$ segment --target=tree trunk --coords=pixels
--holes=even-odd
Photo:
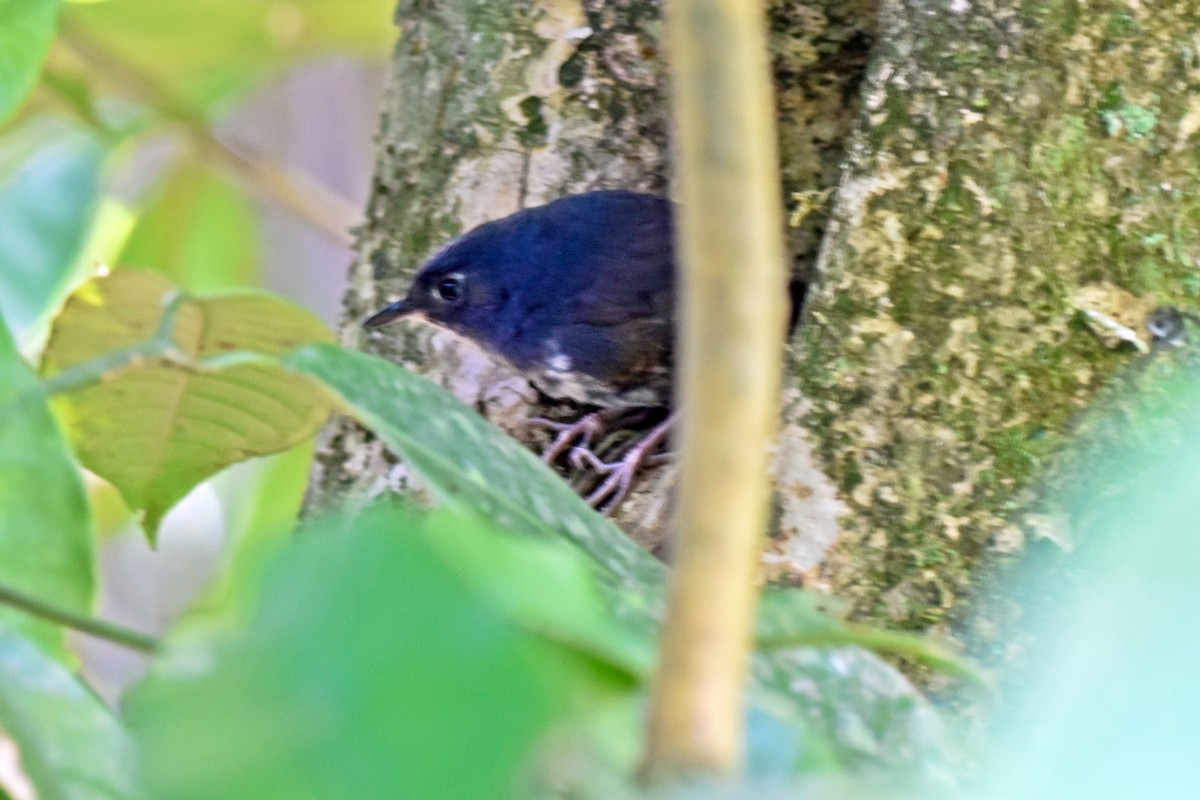
[[[579,410],[548,403],[522,379],[457,336],[425,326],[394,326],[367,338],[357,321],[403,293],[414,270],[443,242],[477,224],[565,194],[603,187],[667,192],[668,112],[659,42],[659,3],[556,0],[500,4],[481,2],[436,3],[401,1],[395,16],[401,32],[383,112],[373,190],[346,301],[343,342],[399,361],[431,378],[519,439],[532,435],[524,423],[530,416],[569,417]],[[771,4],[772,34],[782,116],[783,190],[810,200],[835,183],[870,39],[863,26],[874,18],[871,1],[848,0],[818,11],[779,1]],[[322,437],[309,503],[394,490],[421,490],[402,465],[396,465],[367,434],[344,422],[331,426]],[[616,519],[637,540],[653,547],[665,537],[672,470],[665,466],[644,475]],[[789,231],[798,274],[810,271],[825,213],[818,209]]]
[[[1145,316],[1155,305],[1189,306],[1200,291],[1196,131],[1200,126],[1200,12],[1193,3],[1143,5],[1125,2],[955,3],[891,0],[881,9],[881,33],[863,93],[863,107],[819,269],[821,276],[795,340],[794,390],[783,440],[781,495],[784,526],[776,547],[792,563],[854,603],[857,615],[920,628],[948,621],[985,556],[1016,552],[1031,538],[1070,539],[1059,519],[1040,514],[1046,461],[1061,450],[1076,417],[1114,370],[1138,354],[1102,326],[1121,323],[1146,340]]]
[[[789,232],[797,276],[807,278],[820,245],[819,275],[794,338],[777,461],[776,531],[764,559],[773,577],[826,587],[853,602],[856,615],[916,628],[949,620],[983,556],[1016,551],[1030,535],[1060,534],[1022,516],[1035,505],[1038,469],[1062,445],[1073,417],[1129,352],[1080,323],[1083,310],[1138,328],[1154,304],[1186,305],[1199,290],[1195,134],[1200,127],[1200,20],[1194,6],[1058,0],[1022,4],[885,0],[866,83],[861,73],[877,20],[872,1],[830,0],[819,6],[770,2],[785,197],[798,213]],[[442,242],[477,223],[572,192],[607,187],[664,191],[667,137],[657,2],[576,0],[506,3],[403,1],[396,12],[401,32],[382,118],[375,182],[349,290],[343,340],[416,368],[520,438],[529,415],[558,415],[523,380],[451,334],[413,325],[365,338],[356,322],[400,294],[413,270]],[[413,477],[366,434],[343,422],[324,434],[310,499],[417,489]],[[636,538],[653,546],[665,533],[671,470],[645,476],[616,519]],[[832,224],[819,198],[837,184]]]
[[[464,340],[427,326],[396,325],[368,338],[357,325],[364,316],[402,295],[413,272],[440,244],[478,224],[568,193],[598,187],[664,190],[666,119],[657,44],[658,5],[649,2],[581,3],[576,0],[506,3],[471,0],[436,2],[401,0],[395,16],[400,33],[381,119],[375,177],[345,304],[344,343],[388,357],[426,375],[515,435],[521,434],[539,396],[526,381]],[[344,422],[327,429],[320,446],[309,502],[390,491],[420,491],[413,477],[364,433]]]

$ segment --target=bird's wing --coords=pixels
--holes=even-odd
[[[621,326],[632,320],[653,317],[671,317],[673,308],[674,280],[673,250],[670,224],[659,213],[638,218],[624,220],[620,229],[609,231],[607,236],[597,237],[575,252],[565,255],[585,264],[586,268],[575,271],[577,285],[568,293],[567,314],[577,323],[601,326]]]
[[[602,368],[603,354],[619,366],[644,360],[639,354],[643,349],[658,358],[669,352],[673,299],[672,209],[668,200],[654,196],[619,192],[604,192],[577,196],[540,208],[516,231],[509,250],[521,255],[514,273],[520,277],[519,293],[508,306],[504,322],[506,355],[517,364],[530,364],[547,357],[547,342],[554,342],[593,376],[610,371]]]

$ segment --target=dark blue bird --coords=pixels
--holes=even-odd
[[[669,401],[673,332],[673,279],[672,216],[670,202],[658,196],[622,191],[597,191],[567,197],[484,224],[454,240],[434,255],[418,273],[406,297],[364,321],[365,328],[377,326],[415,313],[471,339],[511,363],[548,396],[606,407],[666,405]]]
[[[624,191],[598,191],[570,196],[478,226],[439,250],[418,272],[406,296],[366,320],[363,327],[375,327],[404,316],[418,315],[469,338],[512,364],[548,396],[611,409],[670,405],[673,356],[674,264],[671,202],[658,196]],[[572,452],[576,464],[586,462],[610,477],[588,500],[615,505],[628,487],[633,472],[665,438],[669,425],[664,422],[617,464],[604,464],[583,447]],[[561,428],[559,437],[545,455],[552,462],[573,442],[585,444],[602,428],[603,412]]]

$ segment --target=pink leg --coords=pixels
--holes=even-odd
[[[576,446],[571,451],[571,462],[579,468],[590,468],[606,478],[586,499],[589,505],[606,514],[612,511],[624,499],[638,470],[645,466],[659,462],[660,456],[655,456],[655,451],[665,440],[677,416],[672,414],[643,437],[625,455],[615,462],[604,462],[584,446]]]
[[[616,409],[606,408],[590,413],[571,423],[564,423],[537,417],[529,419],[528,423],[549,429],[557,433],[556,437],[542,454],[542,460],[548,464],[552,464],[566,451],[573,446],[586,448],[602,432],[610,421],[626,413],[627,409]]]

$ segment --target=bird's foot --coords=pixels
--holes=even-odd
[[[592,507],[605,514],[615,509],[628,493],[637,472],[643,467],[659,463],[668,457],[666,453],[655,453],[666,439],[675,419],[674,413],[653,428],[617,460],[610,462],[605,462],[584,445],[576,445],[570,452],[570,459],[573,465],[580,469],[590,469],[604,478],[601,482],[585,499]]]
[[[554,440],[541,454],[542,461],[552,465],[567,451],[575,447],[587,448],[608,426],[612,421],[624,415],[628,410],[617,408],[604,408],[585,415],[574,422],[566,423],[539,417],[529,418],[528,424],[548,429],[556,433]]]

